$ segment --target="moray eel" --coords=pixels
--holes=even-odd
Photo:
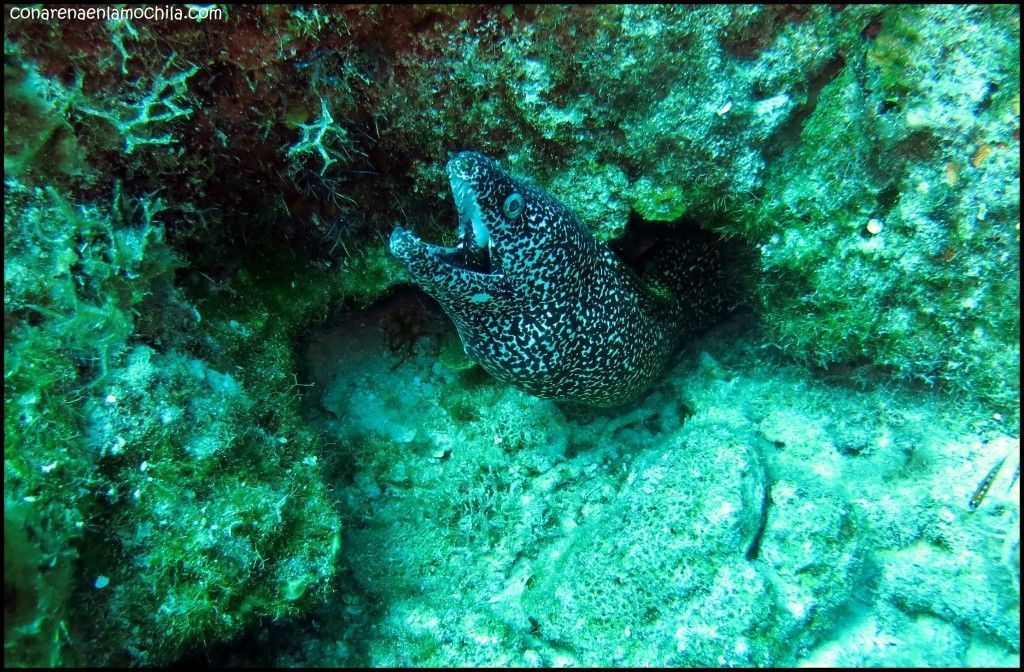
[[[410,272],[414,282],[438,301],[455,324],[466,352],[494,377],[535,396],[598,406],[615,406],[631,400],[648,387],[668,363],[688,316],[695,315],[670,287],[694,284],[698,265],[677,254],[660,278],[646,284],[593,235],[570,210],[541,188],[505,173],[494,161],[476,152],[460,152],[449,161],[447,171],[459,219],[460,241],[453,247],[440,247],[422,241],[404,227],[393,230],[389,248]]]

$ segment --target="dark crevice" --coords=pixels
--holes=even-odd
[[[899,198],[900,194],[899,184],[891,184],[879,192],[877,199],[881,211],[888,212],[895,204]]]
[[[986,111],[991,107],[994,94],[998,91],[999,87],[997,83],[993,82],[987,82],[985,93],[982,99],[975,107],[974,111],[976,115]]]
[[[759,556],[762,541],[767,522],[770,500],[771,484],[767,480],[765,485],[760,513],[759,527],[748,549],[745,556],[748,561],[755,561]]]
[[[822,90],[839,75],[845,65],[845,58],[840,54],[831,59],[823,68],[808,81],[806,101],[795,108],[787,121],[774,131],[765,142],[762,154],[767,161],[782,154],[785,149],[797,144],[805,122],[815,110]]]

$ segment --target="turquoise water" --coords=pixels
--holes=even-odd
[[[83,16],[42,7],[5,9],[5,664],[13,666],[188,665],[363,666],[1019,666],[1020,515],[1019,450],[1019,10],[1015,7],[359,6],[312,8],[210,6],[203,17],[172,10]],[[482,183],[455,169],[464,149],[486,154],[503,178]]]

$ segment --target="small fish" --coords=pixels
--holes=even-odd
[[[968,509],[972,511],[976,510],[980,505],[995,479],[1000,469],[1008,457],[1004,455],[989,471],[979,484],[968,503]],[[1016,474],[1013,480],[1016,481]]]

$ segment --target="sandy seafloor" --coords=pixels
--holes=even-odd
[[[416,292],[401,292],[370,310],[338,318],[332,327],[311,336],[305,358],[318,386],[309,396],[313,415],[335,445],[336,494],[344,514],[344,577],[351,588],[306,620],[264,633],[261,640],[278,664],[440,665],[683,665],[718,653],[720,665],[791,664],[806,666],[1019,666],[1019,651],[1019,444],[1011,428],[980,406],[959,405],[932,391],[902,388],[854,371],[821,375],[785,362],[765,342],[753,317],[739,313],[687,346],[666,378],[627,410],[601,411],[536,399],[500,383],[458,357],[455,330],[432,302]],[[1005,456],[984,499],[973,512],[968,504],[984,476]],[[395,332],[396,314],[422,319],[427,326],[409,333]]]

